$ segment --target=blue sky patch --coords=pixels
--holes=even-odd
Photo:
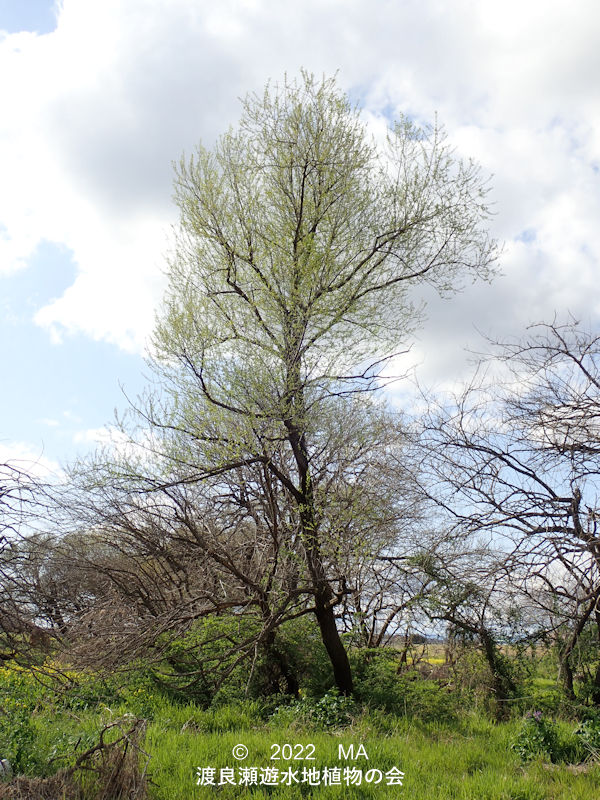
[[[34,316],[39,309],[61,295],[73,282],[77,270],[67,249],[47,242],[39,246],[26,268],[12,274],[0,276],[0,363],[2,367],[4,390],[0,396],[0,443],[13,440],[30,442],[49,458],[74,455],[77,448],[75,438],[82,431],[101,427],[111,422],[115,408],[122,410],[128,406],[119,383],[134,400],[144,385],[142,373],[146,364],[140,356],[129,354],[109,343],[93,341],[81,334],[65,334],[59,343],[53,342],[49,332],[34,323]]]
[[[26,31],[42,34],[52,32],[56,27],[55,0],[0,0],[0,29],[8,33],[16,33]]]
[[[516,241],[518,241],[526,243],[530,243],[535,241],[537,237],[537,234],[536,230],[532,228],[529,228],[524,230],[516,237]]]

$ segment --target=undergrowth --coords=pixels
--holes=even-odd
[[[458,798],[462,800],[596,800],[600,795],[600,720],[589,708],[582,719],[571,719],[537,707],[524,714],[516,703],[513,718],[499,725],[489,715],[460,704],[448,688],[438,682],[421,678],[416,672],[399,675],[394,660],[374,654],[357,671],[357,696],[351,700],[332,690],[296,698],[284,695],[216,703],[210,708],[166,696],[143,671],[122,682],[116,678],[73,673],[67,687],[55,692],[22,670],[0,668],[0,757],[11,761],[14,772],[27,775],[29,780],[46,781],[72,767],[80,756],[96,744],[102,731],[118,719],[147,720],[145,737],[140,749],[149,756],[149,800],[187,800],[191,797],[222,798],[248,796],[254,798],[348,797],[385,799],[404,795],[411,800]],[[396,768],[405,773],[402,787],[361,785],[313,787],[307,796],[307,786],[196,786],[198,768],[272,767],[277,745],[314,746],[314,761],[285,760],[280,749],[279,768],[347,768],[389,770]],[[77,779],[83,800],[96,800],[98,783]],[[340,756],[339,746],[358,748],[362,744],[366,754],[351,760]],[[240,743],[249,749],[245,762],[236,762],[232,750]],[[19,796],[7,794],[8,783],[1,784],[0,798]]]

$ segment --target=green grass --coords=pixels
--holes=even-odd
[[[353,706],[349,724],[339,727],[339,698],[331,697],[325,705],[309,701],[270,717],[259,700],[225,704],[209,710],[172,702],[139,676],[122,687],[84,675],[78,688],[55,696],[25,674],[0,669],[0,757],[10,757],[26,774],[43,776],[51,773],[93,744],[103,726],[127,713],[149,719],[143,748],[149,756],[150,800],[190,800],[239,798],[362,798],[422,800],[594,800],[600,799],[600,764],[552,764],[548,756],[522,760],[513,745],[526,726],[520,717],[499,725],[465,707],[441,722],[431,714],[407,716]],[[197,786],[197,767],[214,767],[218,770],[240,766],[297,770],[300,778],[304,767],[342,769],[341,786],[310,786],[302,783],[289,786]],[[583,757],[575,731],[576,721],[554,718],[551,711],[544,712],[565,760],[581,761]],[[385,778],[377,785],[348,785],[343,781],[343,767],[386,772],[394,766],[406,774],[402,786],[387,786]],[[314,760],[274,760],[274,745],[304,745],[303,755],[312,755],[309,744],[314,745]],[[369,759],[340,760],[339,746],[350,747],[364,746]],[[248,747],[248,758],[238,763],[231,753],[237,743]],[[441,697],[422,691],[422,701],[437,709]],[[538,681],[535,688],[541,692],[547,687]],[[321,715],[310,716],[315,706]]]
[[[183,731],[157,721],[149,727],[146,747],[152,756],[151,767],[152,778],[158,785],[151,790],[154,800],[187,800],[191,797],[204,798],[262,797],[293,798],[310,797],[329,798],[397,798],[403,796],[412,800],[458,798],[470,800],[598,800],[600,793],[600,766],[593,766],[577,773],[567,765],[558,766],[535,762],[523,765],[509,745],[518,723],[497,726],[481,719],[468,720],[454,727],[423,726],[405,721],[397,721],[394,732],[384,736],[365,717],[343,732],[302,734],[281,728],[240,729],[218,734]],[[406,774],[402,786],[386,786],[385,781],[377,785],[314,787],[298,785],[268,789],[260,786],[196,787],[196,767],[231,767],[241,763],[247,766],[264,767],[276,765],[285,769],[291,763],[301,771],[304,762],[271,761],[272,743],[314,744],[316,759],[309,764],[316,768],[354,766],[363,770],[375,768],[385,772],[395,766]],[[363,744],[369,757],[350,761],[339,760],[338,745],[351,745]],[[232,754],[233,747],[241,742],[247,746],[249,754],[245,762],[236,762]]]

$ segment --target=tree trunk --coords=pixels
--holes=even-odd
[[[305,483],[307,489],[305,499],[300,508],[300,516],[308,568],[313,586],[315,606],[315,614],[319,627],[323,643],[330,659],[336,684],[342,694],[349,695],[353,693],[353,682],[349,660],[337,627],[334,610],[334,594],[326,575],[317,538],[312,489],[309,478]]]
[[[270,694],[277,694],[281,692],[280,681],[282,677],[285,682],[286,693],[295,697],[299,697],[299,685],[297,677],[285,653],[281,651],[276,642],[276,635],[274,630],[269,633],[265,642],[265,653],[267,658],[269,673],[267,678],[268,686],[268,690]]]
[[[570,657],[576,645],[588,619],[595,607],[596,603],[595,597],[579,618],[575,627],[566,643],[559,653],[559,675],[561,679],[566,696],[570,700],[575,700],[574,684],[572,667],[570,661]]]
[[[299,485],[295,497],[299,514],[302,539],[305,552],[308,571],[311,580],[315,605],[315,613],[322,639],[331,663],[336,684],[342,694],[349,695],[353,693],[353,683],[350,663],[336,624],[334,609],[334,593],[327,577],[323,563],[318,535],[318,528],[308,450],[303,424],[298,424],[298,420],[305,420],[307,415],[302,388],[299,363],[296,357],[292,356],[289,361],[287,401],[289,410],[289,417],[284,421],[288,434],[288,439],[295,461]],[[297,342],[290,352],[297,354],[299,347]]]
[[[337,628],[334,610],[330,603],[322,598],[315,597],[315,613],[322,639],[331,663],[336,684],[340,692],[345,695],[351,695],[353,691],[353,682],[350,664],[346,651]]]
[[[484,651],[492,676],[494,693],[499,704],[496,714],[497,718],[501,719],[506,717],[508,711],[507,702],[513,694],[516,688],[514,682],[510,676],[502,660],[493,637],[486,628],[480,628],[480,636]]]
[[[328,654],[332,667],[336,684],[342,694],[349,695],[353,693],[353,683],[350,664],[345,648],[337,628],[334,609],[334,593],[326,576],[315,531],[314,516],[314,505],[312,499],[312,490],[307,497],[308,502],[303,504],[300,515],[302,523],[303,538],[307,559],[307,564],[314,591],[315,614],[319,627],[322,640]]]

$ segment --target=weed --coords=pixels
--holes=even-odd
[[[600,720],[591,718],[582,722],[575,731],[575,735],[579,737],[586,759],[600,760]]]
[[[306,698],[278,707],[270,718],[272,724],[288,726],[294,728],[325,729],[342,728],[350,724],[358,712],[357,704],[350,698],[342,695],[334,688],[323,695],[320,699]]]
[[[527,713],[519,730],[512,743],[512,747],[522,760],[526,761],[540,757],[547,759],[554,763],[579,761],[581,750],[579,743],[571,733],[562,732],[557,724],[544,716],[541,711],[537,710]]]

